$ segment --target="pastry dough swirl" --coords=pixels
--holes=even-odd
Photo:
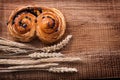
[[[36,27],[36,23],[34,22],[36,22],[36,18],[37,14],[35,14],[34,10],[37,10],[32,7],[20,7],[22,8],[15,9],[10,16],[8,23],[8,30],[9,32],[12,36],[14,40],[24,42],[28,42],[32,40],[35,36]]]
[[[37,18],[37,30],[36,28],[37,35],[43,42],[47,43],[51,43],[55,42],[60,39],[63,35],[65,31],[66,27],[65,20],[63,14],[58,10],[54,8],[49,8],[45,10],[44,11],[44,12],[40,14]]]

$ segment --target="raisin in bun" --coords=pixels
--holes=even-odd
[[[37,28],[36,29],[37,35],[39,38],[41,40],[45,43],[50,44],[55,42],[59,40],[63,35],[65,31],[66,27],[65,20],[63,14],[58,10],[54,8],[43,8],[43,12],[37,17]]]
[[[13,38],[18,41],[24,42],[28,42],[32,40],[34,38],[36,29],[36,22],[35,24],[36,20],[37,15],[38,15],[42,12],[36,8],[32,6],[25,6],[27,7],[22,7],[14,10],[10,16],[8,23],[8,29]],[[35,10],[38,10],[38,11],[40,13],[35,13]]]

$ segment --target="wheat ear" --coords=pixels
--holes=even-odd
[[[72,37],[72,35],[68,35],[66,38],[59,43],[52,46],[48,47],[41,48],[41,51],[46,52],[53,52],[61,49],[68,44],[68,43]]]
[[[69,73],[67,72],[71,73],[79,71],[75,68],[62,67],[52,67],[48,69],[49,72],[58,73]]]
[[[28,57],[35,58],[45,58],[58,57],[63,57],[63,54],[59,53],[61,52],[57,53],[55,52],[51,53],[47,53],[41,52],[42,53],[36,52],[35,53],[29,54]]]

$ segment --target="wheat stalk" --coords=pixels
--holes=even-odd
[[[19,70],[11,70],[5,69],[7,70],[4,69],[2,70],[0,70],[0,73],[4,73],[8,72],[6,73],[11,72],[15,72]]]
[[[16,66],[8,67],[8,69],[22,69],[20,70],[25,69],[43,69],[48,68],[54,66],[58,66],[58,63],[47,63],[43,64],[33,65],[28,65]]]
[[[63,54],[59,53],[61,52],[57,53],[55,52],[51,53],[47,53],[41,52],[42,53],[36,52],[35,53],[29,54],[28,57],[35,58],[45,58],[58,57],[63,57]]]
[[[68,35],[66,38],[59,43],[52,46],[48,47],[41,48],[41,51],[46,52],[53,52],[61,49],[68,44],[68,43],[72,37],[72,35]]]
[[[38,63],[38,60],[27,60],[29,59],[26,60],[22,59],[24,60],[18,59],[0,59],[0,64],[15,65],[25,65],[34,64]]]
[[[49,58],[41,59],[40,62],[77,62],[81,61],[81,59],[76,57],[64,57],[66,58],[60,57],[55,57],[53,58]]]
[[[20,43],[9,40],[5,39],[0,37],[0,45],[8,46],[13,47],[20,48],[29,49],[33,49],[31,50],[36,49],[36,48],[30,46]]]
[[[16,54],[27,53],[29,51],[27,50],[22,49],[18,48],[15,48],[7,46],[0,46],[0,50],[5,52],[8,53]]]
[[[67,72],[71,73],[79,71],[75,68],[62,67],[52,67],[48,69],[49,72],[58,73],[69,73]]]
[[[53,57],[55,58],[51,58],[39,59],[35,60],[23,59],[24,60],[18,59],[0,59],[0,64],[4,64],[13,65],[24,65],[33,64],[46,63],[59,62],[77,62],[82,60],[80,58],[76,58],[75,56],[75,58],[67,57],[64,58],[60,57]]]
[[[0,68],[0,72],[9,72],[20,71],[33,70],[33,69],[37,70],[35,69],[40,70],[45,70],[51,67],[54,67],[60,65],[57,63],[45,63],[45,64],[31,65],[27,65],[17,66],[13,66],[5,68]]]
[[[0,40],[4,40],[6,38],[0,37]]]

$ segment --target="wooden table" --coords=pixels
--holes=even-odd
[[[11,12],[13,10],[17,7],[19,7],[25,5],[36,5],[49,7],[53,7],[59,9],[64,15],[66,19],[67,27],[67,29],[64,37],[69,34],[73,34],[73,38],[70,42],[61,52],[67,56],[79,56],[82,60],[81,62],[76,64],[66,63],[61,63],[62,66],[75,67],[79,70],[79,72],[74,74],[58,74],[50,73],[42,71],[32,71],[22,72],[4,73],[0,73],[0,80],[18,80],[16,79],[22,80],[26,79],[27,80],[43,80],[41,79],[48,80],[70,80],[85,79],[114,78],[120,78],[120,0],[47,0],[0,0],[0,36],[7,38],[8,39],[12,39],[7,31],[7,27],[6,23]],[[42,44],[38,39],[30,43],[27,43],[37,47],[41,47],[46,45]]]

